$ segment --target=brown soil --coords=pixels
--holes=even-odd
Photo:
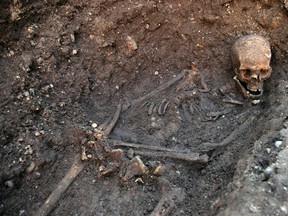
[[[203,153],[207,153],[209,157],[208,165],[195,166],[190,163],[165,157],[141,156],[142,161],[148,166],[153,161],[159,161],[167,168],[161,177],[146,175],[142,177],[143,185],[135,182],[137,176],[124,183],[116,171],[110,176],[99,178],[96,160],[88,160],[85,167],[54,207],[50,215],[150,215],[165,192],[163,185],[178,193],[175,199],[175,207],[170,209],[168,215],[288,215],[287,190],[279,190],[288,186],[276,183],[266,196],[275,201],[275,205],[268,205],[264,199],[254,206],[252,197],[265,196],[259,192],[251,195],[249,187],[271,188],[270,176],[263,176],[264,170],[274,163],[285,142],[279,147],[275,147],[274,142],[285,140],[279,131],[288,127],[284,122],[288,115],[288,25],[288,16],[284,1],[274,0],[219,0],[215,1],[201,0],[188,1],[181,0],[149,1],[107,0],[91,1],[50,0],[42,1],[24,0],[12,1],[6,0],[0,2],[0,65],[1,69],[0,94],[0,145],[0,215],[32,215],[37,211],[64,176],[94,130],[92,123],[99,125],[112,118],[120,101],[124,104],[120,117],[108,139]],[[233,42],[239,37],[247,34],[258,34],[268,38],[272,49],[272,77],[265,82],[265,92],[257,105],[244,98],[234,85],[230,52]],[[186,69],[191,69],[192,61],[204,79],[210,92],[200,91],[203,86],[192,77],[185,77],[189,82],[180,81],[150,97],[142,103],[131,103],[169,81]],[[170,102],[166,112],[160,115],[150,104],[158,104],[165,99]],[[228,137],[228,144],[215,150],[203,149],[203,143],[219,143]],[[243,106],[223,102],[228,98],[243,102]],[[247,211],[240,208],[245,200],[249,201]],[[253,174],[255,178],[250,186],[247,181]],[[219,89],[228,89],[221,93]]]

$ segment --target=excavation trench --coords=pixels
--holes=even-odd
[[[127,1],[53,1],[38,2],[29,1],[4,1],[0,3],[0,61],[1,73],[0,88],[1,154],[0,173],[0,215],[218,215],[284,215],[288,213],[286,201],[288,196],[284,185],[287,178],[287,171],[283,166],[287,152],[288,80],[287,69],[287,5],[281,1],[224,1]],[[239,37],[248,34],[263,35],[270,42],[272,53],[272,75],[264,84],[264,92],[260,99],[253,101],[244,97],[235,85],[230,53],[233,42]]]

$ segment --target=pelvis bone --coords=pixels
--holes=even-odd
[[[258,98],[262,95],[263,91],[263,81],[268,79],[271,75],[272,70],[270,66],[271,54],[270,44],[264,37],[256,35],[247,35],[237,39],[232,48],[232,56],[233,68],[236,75],[234,78],[239,88],[245,97],[254,99]]]

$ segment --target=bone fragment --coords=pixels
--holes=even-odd
[[[158,108],[158,114],[161,115],[165,115],[167,107],[169,103],[167,100],[168,99],[163,99],[160,104]]]
[[[173,209],[175,208],[176,204],[176,202],[180,202],[184,199],[183,190],[180,188],[174,188],[167,191],[165,190],[163,191],[162,196],[160,200],[155,208],[150,215],[151,216],[164,216],[170,214]]]
[[[64,177],[42,205],[34,215],[37,216],[47,216],[54,208],[57,202],[58,202],[62,195],[67,189],[75,179],[85,166],[85,164],[81,162],[81,161],[78,154],[69,170]]]
[[[55,208],[55,206],[61,197],[62,195],[72,183],[79,174],[82,171],[86,164],[82,163],[81,158],[78,154],[75,158],[73,163],[69,170],[64,177],[42,205],[37,211],[34,215],[37,216],[45,216],[49,215],[51,211]],[[118,104],[116,112],[111,122],[104,130],[103,134],[106,136],[110,134],[116,124],[120,114],[122,106],[122,102]],[[93,147],[96,147],[95,143]]]
[[[123,178],[124,181],[127,181],[135,176],[137,176],[145,174],[148,172],[148,168],[146,167],[142,161],[139,156],[136,156],[130,161],[127,167],[127,170]]]
[[[156,105],[152,102],[149,106],[148,113],[148,115],[152,115],[154,106]]]
[[[223,99],[223,102],[226,103],[227,103],[235,105],[239,105],[243,106],[245,104],[243,102],[232,99]]]
[[[134,148],[141,149],[145,149],[159,151],[172,152],[183,153],[187,153],[190,151],[188,150],[173,149],[162,147],[149,145],[141,144],[130,143],[119,141],[111,140],[107,140],[110,142],[115,146],[117,147],[118,146]]]
[[[214,156],[219,154],[221,149],[229,144],[234,140],[254,122],[255,118],[256,117],[251,117],[253,118],[248,119],[237,128],[228,136],[225,139],[218,143],[208,143],[210,142],[203,143],[198,147],[198,151],[200,151],[207,152],[212,150],[216,150],[217,151],[213,153]]]
[[[135,150],[135,154],[151,157],[161,157],[173,159],[186,161],[190,163],[205,164],[207,164],[209,159],[208,155],[205,154],[201,155],[198,153],[186,153],[168,152],[152,152]]]
[[[117,122],[119,118],[121,112],[122,106],[122,102],[121,102],[117,105],[117,109],[111,121],[108,126],[104,129],[103,133],[106,137],[107,136],[111,133]]]

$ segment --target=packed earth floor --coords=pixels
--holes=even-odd
[[[288,36],[288,0],[154,0],[85,0],[81,1],[63,0],[1,0],[0,5],[0,206],[0,215],[146,215],[154,216],[159,215],[288,215]],[[261,35],[269,41],[272,53],[271,62],[272,76],[264,82],[264,92],[259,100],[252,100],[243,96],[235,84],[231,56],[231,47],[238,38],[250,34]]]

